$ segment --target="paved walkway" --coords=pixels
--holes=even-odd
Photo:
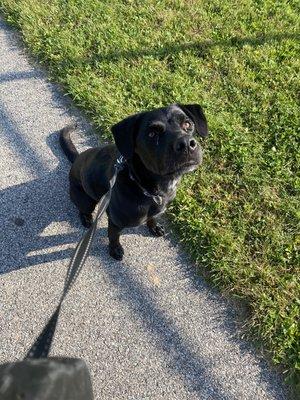
[[[236,331],[236,316],[230,305],[193,273],[193,269],[179,247],[168,239],[150,237],[146,229],[130,230],[121,238],[126,254],[123,262],[116,262],[107,256],[106,219],[100,225],[92,252],[80,278],[64,304],[51,354],[83,357],[90,367],[96,399],[150,399],[185,400],[204,399],[241,400],[286,399],[281,378],[256,355],[251,346],[240,339]],[[58,146],[57,131],[68,123],[75,120],[82,125],[75,141],[82,150],[96,139],[86,135],[88,125],[56,87],[48,82],[43,73],[29,63],[13,31],[0,19],[0,220],[1,224],[0,243],[0,362],[21,358],[56,306],[70,256],[83,230],[76,212],[67,196],[67,176],[69,165]]]

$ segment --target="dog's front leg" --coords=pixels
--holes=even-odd
[[[162,225],[158,224],[156,218],[152,217],[147,221],[147,225],[149,229],[150,233],[151,233],[155,236],[164,236],[165,232],[164,228]]]
[[[108,228],[109,248],[109,253],[113,258],[117,260],[121,260],[123,259],[124,251],[119,241],[120,235],[122,229],[113,224],[113,223],[110,218],[108,221]]]

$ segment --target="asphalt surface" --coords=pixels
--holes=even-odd
[[[113,261],[107,254],[106,222],[105,218],[100,224],[92,251],[78,281],[64,303],[51,354],[83,357],[90,367],[96,399],[188,399],[239,400],[286,399],[286,394],[282,379],[253,349],[250,344],[240,339],[236,312],[224,298],[207,286],[203,280],[195,275],[193,266],[172,238],[152,238],[144,227],[127,231],[121,239],[125,249],[125,259],[121,262]],[[76,211],[68,198],[67,187],[68,163],[58,145],[57,131],[72,121],[77,121],[81,127],[73,139],[81,150],[96,143],[95,138],[87,134],[89,125],[56,86],[49,83],[43,71],[33,66],[24,52],[15,32],[0,20],[0,220],[1,224],[0,243],[0,362],[22,358],[57,305],[69,259],[75,246],[83,231]]]

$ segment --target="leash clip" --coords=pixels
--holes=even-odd
[[[114,165],[117,172],[118,172],[123,169],[125,162],[126,161],[123,155],[120,155],[116,161],[115,165]]]

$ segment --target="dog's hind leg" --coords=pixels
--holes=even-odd
[[[84,227],[89,228],[93,222],[92,214],[96,206],[97,202],[88,195],[87,195],[82,187],[71,182],[70,185],[70,197],[73,203],[77,206],[82,224]]]
[[[87,214],[85,214],[81,212],[79,212],[80,219],[82,224],[85,228],[90,228],[93,222],[93,218],[91,213]]]

